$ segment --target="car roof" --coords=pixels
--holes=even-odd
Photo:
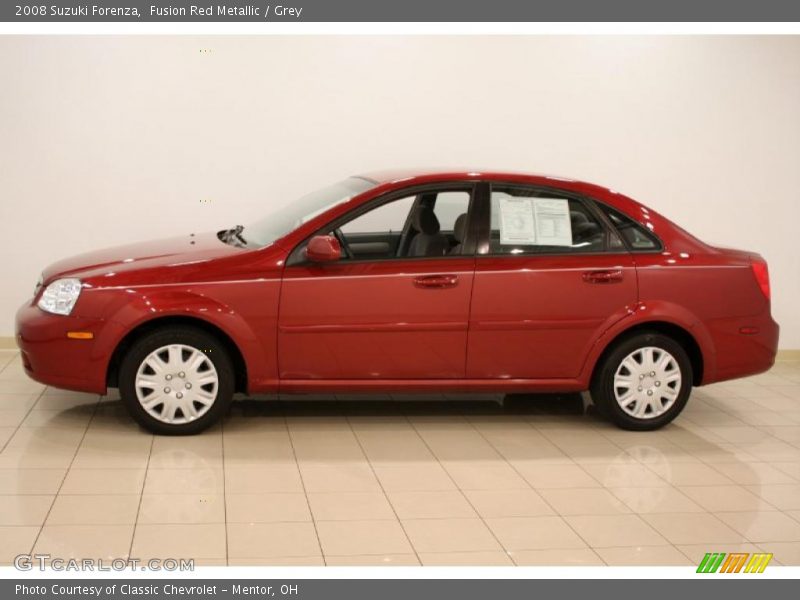
[[[381,185],[401,183],[408,184],[455,180],[500,180],[525,181],[536,184],[566,184],[570,187],[585,187],[597,188],[614,193],[610,189],[590,183],[566,177],[522,172],[510,170],[482,169],[465,169],[389,169],[363,173],[357,176],[369,180]]]

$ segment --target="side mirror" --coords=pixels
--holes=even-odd
[[[338,240],[334,236],[328,235],[319,235],[311,238],[306,247],[306,256],[310,261],[320,263],[325,263],[337,261],[341,258],[341,247]]]

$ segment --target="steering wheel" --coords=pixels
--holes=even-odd
[[[345,258],[351,259],[353,256],[352,252],[340,228],[336,228],[333,232],[333,234],[339,243],[342,249]]]

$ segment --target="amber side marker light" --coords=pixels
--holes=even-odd
[[[67,332],[67,337],[70,339],[88,340],[93,339],[94,335],[92,332],[74,331]]]

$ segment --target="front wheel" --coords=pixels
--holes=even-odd
[[[134,343],[124,357],[120,366],[119,385],[121,398],[134,419],[151,432],[164,435],[184,435],[197,433],[209,427],[221,418],[232,397],[234,389],[234,369],[224,346],[213,336],[199,329],[183,326],[170,326],[148,333]]]
[[[653,430],[662,427],[677,417],[686,405],[691,391],[693,378],[691,362],[684,348],[672,338],[655,332],[646,332],[634,335],[620,342],[607,354],[594,376],[591,389],[592,398],[599,410],[621,428],[632,430]]]

